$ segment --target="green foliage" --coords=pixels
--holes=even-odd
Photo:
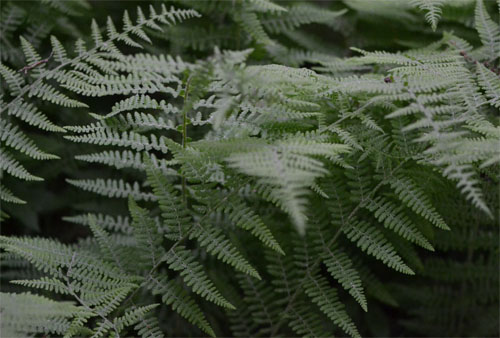
[[[51,27],[32,35],[37,16],[15,1],[2,8],[1,39],[7,50],[1,53],[0,191],[2,226],[0,241],[2,263],[2,332],[10,336],[46,335],[107,337],[220,336],[389,336],[393,335],[488,336],[498,332],[498,195],[500,79],[500,30],[496,3],[480,0],[277,2],[266,0],[230,1],[176,1],[171,9],[162,3],[143,4],[45,1],[38,19],[53,16]],[[80,20],[89,23],[89,30],[70,29]],[[22,227],[38,219],[43,231]]]

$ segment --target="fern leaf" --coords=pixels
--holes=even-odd
[[[122,331],[125,327],[134,325],[143,319],[146,313],[156,308],[159,304],[152,304],[148,305],[134,308],[128,311],[123,315],[119,317],[114,319],[114,324],[118,331]]]
[[[148,262],[146,266],[154,267],[160,261],[160,257],[165,253],[162,247],[161,248],[162,238],[158,232],[158,228],[155,221],[151,218],[146,210],[139,207],[131,197],[129,199],[129,210],[133,220],[132,225],[134,232],[134,236],[136,239],[139,250],[140,249],[142,257],[140,257],[143,261]]]
[[[442,9],[441,9],[445,2],[445,0],[411,0],[410,3],[412,6],[417,7],[421,10],[426,11],[425,16],[426,20],[430,23],[433,30],[436,31],[437,25],[442,13]]]
[[[397,254],[392,246],[384,237],[382,233],[368,223],[361,221],[349,224],[342,230],[348,238],[355,243],[363,251],[365,251],[369,254],[380,260],[388,266],[402,273],[413,275],[414,273],[402,260]]]
[[[195,229],[190,233],[189,238],[196,238],[199,245],[205,248],[209,254],[226,263],[234,267],[235,269],[261,280],[261,278],[258,272],[250,264],[224,235],[219,229],[209,224],[205,224],[195,223]]]
[[[111,145],[123,147],[129,147],[135,150],[140,151],[146,150],[147,151],[154,149],[166,153],[168,152],[168,148],[166,147],[164,137],[157,138],[154,134],[149,137],[130,131],[121,133],[105,129],[97,132],[81,135],[64,136],[67,139],[79,143],[85,143],[103,145]]]
[[[62,44],[56,37],[52,35],[50,38],[55,60],[59,63],[65,63],[69,61],[66,50]]]
[[[65,284],[56,278],[44,277],[39,278],[41,279],[35,280],[12,280],[11,283],[17,284],[22,286],[27,287],[35,288],[66,295],[70,294],[69,290],[66,284]]]
[[[75,156],[75,159],[91,163],[99,163],[114,167],[118,169],[127,168],[133,168],[142,171],[146,171],[146,164],[142,161],[143,155],[142,153],[125,150],[123,151],[105,151],[97,153]],[[149,154],[153,166],[161,171],[164,175],[175,176],[179,175],[176,171],[169,167],[172,162],[167,161],[162,159],[160,160],[155,157],[154,154]]]
[[[42,296],[29,293],[1,293],[2,302],[0,306],[2,317],[1,327],[3,336],[16,337],[31,336],[37,334],[43,334],[50,333],[56,335],[63,335],[70,326],[72,318],[78,315],[86,315],[88,318],[94,314],[90,314],[82,308],[75,305],[71,302],[64,301],[58,302]]]
[[[434,249],[427,239],[423,236],[419,230],[403,212],[403,209],[385,198],[381,197],[377,197],[377,198],[369,200],[366,205],[366,208],[370,210],[379,221],[383,223],[385,227],[392,230],[409,241],[417,244],[431,251],[434,251]]]
[[[154,314],[150,315],[146,318],[142,319],[134,328],[137,332],[142,338],[155,337],[160,338],[164,338],[164,335],[159,327],[159,323],[158,320]]]
[[[496,108],[500,108],[500,80],[499,76],[494,73],[480,63],[476,63],[479,83],[485,91],[486,95],[489,99],[489,103]],[[500,45],[500,39],[499,42]]]
[[[146,200],[144,201],[156,200],[155,195],[146,192],[142,192],[138,182],[134,182],[132,185],[122,180],[102,179],[66,179],[67,182],[83,190],[112,198],[127,198],[131,196],[136,200]]]
[[[162,218],[164,221],[167,228],[167,232],[166,236],[174,240],[178,240],[184,236],[190,227],[192,219],[181,197],[168,181],[161,171],[155,168],[148,156],[144,156],[144,162],[146,163],[147,181],[153,189],[154,195],[158,202],[162,211]]]
[[[20,179],[28,181],[43,181],[43,178],[30,174],[11,154],[0,148],[0,170],[5,170],[9,174]]]
[[[59,159],[58,156],[46,153],[40,150],[31,139],[28,138],[24,133],[20,131],[18,127],[13,125],[9,123],[4,120],[0,121],[0,139],[3,143],[3,144],[21,152],[22,153],[30,157],[38,160]]]
[[[220,306],[230,309],[234,309],[234,306],[225,299],[219,292],[205,274],[201,265],[195,261],[190,251],[185,249],[183,246],[179,246],[168,251],[166,260],[169,266],[169,268],[175,271],[179,271],[185,283],[192,288],[193,291],[207,300],[212,302]]]
[[[346,13],[346,10],[337,11],[337,12],[326,10],[323,8],[319,8],[315,6],[307,4],[302,4],[300,5],[291,6],[287,11],[282,13],[278,16],[262,20],[262,23],[266,29],[272,33],[280,33],[286,31],[291,31],[302,25],[314,23],[332,24],[338,17]]]
[[[9,189],[4,186],[0,184],[0,200],[11,203],[20,204],[26,204],[26,201],[23,200],[15,196]]]
[[[252,9],[259,12],[268,13],[275,13],[286,12],[287,10],[286,8],[276,4],[271,1],[267,0],[249,0]]]
[[[197,304],[178,283],[176,280],[168,280],[165,278],[158,280],[153,278],[147,285],[151,289],[153,294],[162,296],[162,301],[169,306],[180,315],[212,337],[215,337],[215,333]]]
[[[132,234],[133,229],[130,224],[128,217],[119,215],[115,217],[109,215],[89,213],[87,214],[82,214],[73,216],[69,216],[63,217],[64,222],[65,221],[87,226],[90,225],[90,219],[93,219],[93,222],[104,229],[112,231],[117,231],[122,232],[126,234]]]
[[[228,214],[229,219],[239,227],[243,229],[251,232],[251,234],[258,238],[262,243],[279,253],[284,255],[284,252],[268,227],[264,223],[260,217],[251,209],[242,202],[238,203],[235,198],[234,200],[228,200],[223,210]]]
[[[338,326],[345,332],[352,337],[361,337],[357,329],[352,320],[345,311],[343,304],[338,299],[336,290],[329,286],[327,280],[320,276],[308,276],[308,279],[304,287],[306,293],[311,299],[332,322]]]
[[[436,210],[429,199],[421,188],[416,185],[414,181],[408,178],[400,176],[389,178],[389,183],[399,198],[404,204],[439,228],[446,230],[450,230],[449,226],[445,222],[441,215]]]
[[[0,74],[5,80],[10,90],[12,95],[16,96],[20,94],[23,86],[25,82],[24,78],[18,73],[6,66],[2,63],[0,63]]]
[[[334,248],[332,249],[325,247],[325,252],[323,261],[326,266],[328,271],[342,286],[358,302],[365,312],[367,311],[367,303],[360,277],[357,271],[353,268],[352,263],[348,256],[338,248]]]
[[[476,0],[475,17],[475,27],[479,34],[481,41],[486,48],[487,52],[487,56],[489,60],[493,60],[500,56],[500,29],[498,25],[494,23],[488,14],[486,10],[484,5],[483,0]]]
[[[43,130],[58,132],[66,132],[64,128],[57,126],[48,120],[48,119],[43,113],[39,111],[37,107],[30,103],[24,102],[19,102],[21,103],[9,107],[8,114],[14,116],[27,123]]]

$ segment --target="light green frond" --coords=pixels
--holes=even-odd
[[[335,248],[331,249],[327,247],[324,247],[325,252],[323,261],[326,266],[328,271],[342,286],[360,305],[366,313],[367,310],[367,303],[360,277],[353,265],[347,254],[343,252],[340,248]]]
[[[302,25],[314,23],[330,24],[332,25],[335,19],[346,13],[346,10],[336,11],[332,11],[309,4],[299,4],[297,5],[293,5],[285,12],[283,12],[278,15],[262,20],[263,26],[270,32],[275,34],[287,31],[291,31]]]
[[[351,337],[361,337],[355,325],[352,320],[346,312],[343,304],[339,301],[336,290],[330,286],[327,280],[320,276],[312,276],[310,275],[304,287],[306,294],[310,297],[311,301],[317,305],[320,309],[334,324],[338,326]]]
[[[119,317],[114,319],[114,324],[118,331],[122,330],[126,327],[134,325],[141,321],[147,313],[157,307],[160,304],[152,304],[148,305],[134,308],[128,311],[123,315]]]
[[[479,83],[485,92],[489,100],[488,103],[497,108],[500,108],[500,77],[482,64],[477,62],[477,70]],[[499,43],[500,45],[500,38]]]
[[[167,229],[167,233],[166,236],[171,239],[177,240],[183,237],[191,226],[192,219],[182,198],[162,172],[154,167],[151,160],[145,155],[143,159],[146,165],[147,181],[151,187],[152,187],[155,199],[158,200],[159,205],[162,212],[162,218]]]
[[[417,7],[421,10],[426,11],[425,16],[426,20],[430,23],[433,30],[436,31],[437,25],[442,13],[442,7],[446,0],[411,0],[410,2],[412,6]]]
[[[156,200],[156,196],[151,193],[141,191],[140,186],[138,182],[134,182],[131,184],[120,179],[119,180],[107,179],[66,179],[67,182],[83,190],[95,193],[104,196],[112,198],[127,198],[131,196],[136,200],[146,200],[144,201]]]
[[[77,135],[65,136],[66,139],[79,143],[85,143],[101,145],[111,145],[123,147],[128,147],[138,151],[146,150],[147,151],[154,149],[167,154],[168,150],[163,135],[159,138],[152,134],[149,138],[145,136],[132,131],[128,132],[119,132],[106,129],[83,135]]]
[[[4,170],[9,174],[17,178],[27,181],[43,181],[43,178],[30,174],[11,154],[0,148],[0,170]]]
[[[384,197],[378,197],[368,201],[365,207],[370,210],[379,221],[383,223],[385,227],[392,230],[409,241],[417,244],[431,251],[434,251],[434,249],[427,239],[423,235],[403,211],[402,207],[397,205]]]
[[[131,196],[129,199],[129,209],[132,219],[133,234],[137,242],[137,245],[140,250],[141,259],[145,262],[143,265],[152,267],[157,265],[161,257],[165,253],[161,245],[162,241],[162,237],[159,233],[157,225],[154,219],[149,214],[147,210],[140,207],[136,204]]]
[[[171,269],[175,271],[179,271],[185,283],[197,294],[198,294],[205,299],[217,305],[230,309],[234,309],[234,306],[225,299],[215,287],[211,281],[208,278],[202,267],[195,259],[190,251],[181,246],[176,246],[178,247],[170,249],[167,253],[166,261]]]
[[[142,161],[143,154],[139,152],[135,152],[127,150],[122,151],[105,151],[97,153],[75,156],[75,159],[91,163],[99,163],[120,169],[125,168],[133,168],[142,171],[146,171],[146,164]],[[176,176],[178,173],[169,167],[173,164],[171,161],[167,161],[163,159],[157,159],[154,154],[150,154],[152,165],[161,171],[163,174],[171,176]]]
[[[12,280],[11,283],[17,284],[26,287],[35,288],[66,295],[70,294],[68,287],[62,282],[58,278],[42,277],[37,280]]]
[[[307,218],[304,213],[306,201],[305,196],[315,179],[326,174],[323,163],[309,156],[320,155],[335,160],[337,155],[348,151],[349,147],[344,145],[313,142],[299,139],[281,143],[277,146],[268,146],[252,152],[232,154],[227,160],[230,166],[237,169],[245,174],[258,177],[261,183],[275,186],[274,190],[270,191],[266,197],[278,205],[290,215],[300,234],[304,233]]]
[[[257,12],[268,13],[277,13],[286,12],[287,8],[284,7],[277,4],[272,1],[268,0],[247,0],[250,4],[251,9],[257,11]]]
[[[14,105],[10,107],[7,112],[9,116],[10,115],[14,116],[27,123],[43,130],[58,132],[65,132],[65,129],[55,125],[41,112],[40,112],[36,106],[30,103],[21,101],[18,105]]]
[[[499,25],[494,23],[494,22],[489,15],[484,5],[483,0],[476,0],[475,17],[475,26],[481,39],[481,41],[486,48],[488,60],[494,60],[500,56],[500,29]]]
[[[54,36],[52,35],[50,38],[51,43],[52,47],[52,52],[53,50],[55,60],[59,63],[64,63],[68,61],[67,53],[64,47],[60,41]]]
[[[261,280],[261,277],[255,268],[250,265],[250,264],[230,241],[226,237],[222,231],[208,223],[201,224],[199,223],[195,223],[194,230],[190,232],[189,239],[195,238],[200,246],[206,249],[207,252],[221,261],[234,267],[235,269],[254,277]]]
[[[37,147],[33,140],[29,138],[16,126],[14,126],[4,120],[0,120],[0,140],[3,144],[16,150],[30,157],[38,160],[59,159],[59,157],[55,155],[49,154],[42,151]]]
[[[153,294],[162,296],[162,301],[169,306],[180,315],[212,337],[215,337],[215,333],[205,317],[205,316],[197,304],[188,294],[184,288],[180,286],[178,282],[174,279],[169,280],[166,278],[157,279],[153,278],[148,282],[147,286],[151,289]]]
[[[64,221],[87,226],[90,224],[90,219],[93,218],[93,222],[104,229],[111,231],[122,232],[126,234],[132,234],[132,228],[128,216],[123,216],[119,215],[114,217],[110,215],[100,214],[102,213],[96,214],[89,213],[87,214],[83,214],[72,216],[63,217]]]
[[[28,293],[2,293],[1,296],[2,301],[0,306],[2,314],[1,328],[2,332],[2,336],[15,337],[24,337],[33,335],[50,333],[56,335],[63,335],[70,326],[72,318],[84,312],[84,309],[75,305],[71,302],[64,301],[58,302],[45,297]]]
[[[143,109],[150,109],[161,110],[165,113],[173,113],[175,114],[180,112],[177,108],[169,103],[166,103],[163,99],[159,102],[147,95],[135,95],[120,101],[115,104],[112,109],[111,113],[107,114],[102,118],[108,118],[120,113],[128,110]]]
[[[389,178],[389,183],[399,198],[406,206],[410,208],[416,213],[420,215],[429,221],[437,227],[446,230],[450,229],[441,216],[437,211],[424,191],[412,180],[406,177],[400,176]]]
[[[402,273],[413,275],[414,273],[402,260],[397,254],[393,246],[389,243],[378,229],[368,223],[363,221],[349,223],[343,230],[343,231],[348,238],[357,245],[360,249],[368,254],[373,256],[378,259],[388,266]]]
[[[28,93],[29,97],[37,97],[43,100],[65,107],[82,107],[86,108],[89,107],[85,104],[73,99],[71,99],[62,93],[54,87],[46,83],[43,83],[36,87],[32,87]]]
[[[4,186],[0,184],[0,200],[11,203],[20,204],[26,204],[26,201],[23,200],[15,196],[9,189]]]
[[[0,74],[4,79],[8,86],[13,96],[20,94],[22,88],[25,83],[25,81],[23,77],[17,72],[16,72],[8,67],[2,63],[0,63]]]

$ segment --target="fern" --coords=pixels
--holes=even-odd
[[[2,330],[10,336],[124,337],[203,336],[391,336],[396,335],[489,336],[498,331],[497,225],[499,144],[499,29],[492,1],[352,1],[287,3],[268,0],[228,1],[175,1],[180,10],[153,3],[147,11],[128,2],[112,6],[106,3],[46,1],[35,10],[22,3],[9,2],[2,9],[1,40],[7,51],[2,50],[0,127],[1,209]]]

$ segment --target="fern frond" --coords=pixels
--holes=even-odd
[[[11,69],[2,63],[0,63],[0,74],[5,80],[13,96],[20,94],[22,88],[25,83],[25,81],[23,77],[17,72]]]
[[[339,300],[335,289],[328,284],[327,280],[320,276],[313,276],[309,275],[306,283],[304,287],[305,292],[310,298],[332,322],[341,328],[345,332],[352,337],[361,337],[357,329],[352,320],[345,311],[343,304]]]
[[[167,154],[168,149],[165,143],[164,137],[157,138],[153,133],[150,137],[145,136],[132,131],[119,133],[120,132],[105,129],[84,135],[69,135],[64,137],[67,139],[79,143],[85,143],[101,145],[111,145],[123,147],[128,147],[138,151],[148,150],[157,150]]]
[[[276,13],[287,12],[287,8],[284,7],[274,3],[272,1],[268,0],[249,0],[250,5],[251,9],[257,11],[257,12],[268,13]]]
[[[57,126],[48,120],[48,119],[43,113],[39,111],[37,107],[30,103],[21,101],[19,104],[11,106],[7,111],[8,115],[12,115],[29,124],[44,130],[56,132],[66,132],[64,128]]]
[[[2,335],[12,337],[19,337],[31,335],[49,333],[57,335],[63,335],[67,331],[71,324],[71,319],[76,316],[81,315],[92,316],[82,308],[75,305],[71,302],[57,302],[45,297],[28,293],[2,293],[1,296],[2,301],[1,305],[2,319],[1,325]]]
[[[500,79],[498,75],[497,75],[480,63],[476,63],[477,70],[479,83],[483,89],[485,91],[486,95],[489,99],[488,103],[497,108],[500,108]],[[499,42],[500,45],[500,39]]]
[[[388,266],[402,273],[413,275],[414,273],[402,260],[397,254],[392,245],[388,242],[380,231],[366,222],[362,221],[357,221],[350,224],[343,228],[343,231],[348,238],[355,243],[362,250],[380,260]]]
[[[263,26],[269,31],[274,34],[286,31],[291,31],[302,25],[314,23],[333,24],[334,20],[340,16],[346,13],[346,10],[335,11],[331,11],[311,5],[307,4],[300,4],[292,6],[277,16],[262,20]]]
[[[98,163],[114,167],[118,169],[127,168],[133,168],[142,171],[146,171],[146,165],[142,159],[144,155],[142,153],[125,150],[123,151],[106,151],[83,155],[76,155],[75,159],[91,163]],[[178,176],[177,172],[170,167],[172,163],[171,161],[167,161],[163,159],[157,159],[153,153],[149,154],[151,158],[152,165],[166,175],[173,176]]]
[[[0,200],[11,203],[22,204],[26,204],[26,201],[23,200],[15,196],[9,189],[4,186],[0,184]]]
[[[134,236],[137,242],[137,245],[140,250],[140,257],[137,257],[144,262],[142,265],[153,267],[160,261],[160,257],[165,253],[162,247],[161,248],[162,238],[158,232],[158,228],[155,220],[150,217],[147,211],[136,204],[132,197],[129,197],[129,208],[132,219],[132,227],[134,232]]]
[[[43,181],[43,178],[30,174],[10,153],[0,148],[0,170],[4,170],[9,174],[17,178],[28,181]]]
[[[220,260],[234,267],[235,269],[261,280],[261,277],[255,268],[250,265],[250,264],[224,235],[218,228],[214,227],[210,223],[205,224],[195,223],[195,229],[190,232],[189,239],[196,238],[200,246],[205,248],[208,253]]]
[[[410,3],[412,6],[417,7],[421,10],[426,11],[425,16],[426,20],[430,23],[433,30],[436,31],[437,25],[442,13],[442,7],[445,3],[445,0],[411,0]]]
[[[399,207],[388,199],[382,197],[378,197],[368,201],[365,207],[370,210],[379,221],[383,223],[385,227],[392,230],[409,241],[417,244],[431,251],[434,251],[434,249],[427,239],[422,234],[418,229],[404,213],[402,207]]]
[[[112,111],[108,114],[102,117],[103,119],[112,117],[125,111],[139,109],[151,109],[160,110],[167,114],[175,114],[179,113],[178,108],[163,100],[159,101],[156,100],[147,95],[135,95],[123,100],[118,102],[112,107]]]
[[[127,198],[131,195],[135,200],[156,201],[156,196],[151,193],[141,191],[139,183],[135,182],[131,184],[120,179],[119,180],[107,179],[108,180],[100,179],[66,179],[68,183],[86,191],[92,192],[100,195],[112,198]]]
[[[133,229],[130,224],[129,217],[117,215],[119,216],[114,217],[110,215],[87,213],[89,214],[84,214],[72,216],[63,217],[63,220],[69,222],[88,226],[90,223],[90,219],[93,218],[93,222],[104,229],[113,231],[117,231],[122,232],[126,234],[132,234]]]
[[[153,294],[162,296],[162,301],[169,306],[180,315],[212,337],[215,337],[215,333],[197,304],[179,284],[176,280],[172,279],[162,278],[158,280],[153,278],[147,285],[151,289]]]
[[[353,268],[352,263],[348,256],[338,248],[331,249],[324,246],[325,253],[323,261],[332,277],[339,281],[343,288],[358,302],[365,312],[367,311],[367,303],[361,280],[357,271]]]
[[[500,56],[500,27],[493,22],[485,8],[483,0],[477,0],[475,10],[475,26],[481,39],[481,41],[485,47],[487,52],[487,56],[488,60],[494,60]]]
[[[264,244],[270,248],[281,254],[285,254],[283,250],[278,243],[269,229],[262,220],[252,209],[245,205],[243,201],[239,202],[235,199],[227,199],[223,209],[228,215],[229,219],[239,227],[250,232],[250,233],[256,237]]]
[[[234,306],[225,299],[215,287],[211,281],[208,278],[203,270],[203,267],[197,262],[195,260],[190,251],[181,246],[170,249],[167,253],[166,261],[171,269],[175,271],[180,271],[180,274],[187,286],[191,287],[193,291],[205,299],[212,302],[217,305],[230,309],[234,309]]]
[[[262,184],[271,184],[277,188],[270,192],[268,198],[277,204],[290,215],[296,226],[299,233],[303,234],[305,231],[306,217],[304,213],[306,201],[303,196],[307,193],[307,188],[313,185],[315,179],[322,176],[326,173],[322,163],[307,155],[320,155],[333,159],[339,154],[348,152],[349,147],[344,145],[295,140],[296,141],[284,142],[278,146],[269,146],[256,151],[231,155],[227,160],[230,166],[236,168],[246,174],[259,177]]]
[[[141,321],[147,313],[157,307],[160,304],[152,304],[148,305],[134,308],[128,311],[123,315],[119,317],[114,319],[114,324],[118,331],[122,330],[126,327],[134,325]]]
[[[162,211],[162,218],[167,228],[167,232],[166,236],[171,239],[177,240],[183,237],[187,232],[191,224],[191,217],[182,198],[166,178],[163,173],[154,167],[151,160],[145,155],[143,159],[146,165],[147,181],[152,188],[155,197],[158,201],[160,208]]]
[[[38,160],[59,159],[59,157],[55,155],[49,154],[42,151],[35,145],[34,141],[28,138],[24,133],[20,131],[18,127],[13,125],[9,123],[4,120],[0,121],[0,140],[3,144],[12,148],[30,157]]]

